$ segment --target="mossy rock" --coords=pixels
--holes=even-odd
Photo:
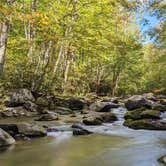
[[[127,112],[124,117],[126,119],[140,120],[141,119],[160,119],[160,111],[154,110],[149,110],[137,109],[139,110],[129,111]]]
[[[160,112],[155,110],[146,110],[142,112],[141,111],[141,116],[142,118],[155,119],[160,119]]]
[[[129,119],[125,121],[123,125],[133,129],[141,129],[156,130],[166,130],[166,123],[158,121],[155,121],[151,119],[147,119],[135,120]]]
[[[137,120],[141,119],[141,113],[144,111],[141,109],[137,109],[137,110],[125,112],[127,113],[124,115],[125,120],[126,119],[130,119]]]
[[[129,119],[125,121],[124,124],[124,125],[134,129],[153,129],[153,127],[151,127],[150,122],[151,124],[151,120],[149,119],[135,120]]]

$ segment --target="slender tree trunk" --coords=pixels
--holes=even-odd
[[[28,50],[28,55],[30,58],[32,62],[33,51],[34,53],[33,49],[34,51],[34,40],[36,32],[35,33],[33,22],[32,24],[29,20],[28,25],[28,34],[25,36],[28,36],[29,49]],[[37,6],[38,0],[33,0],[31,5],[31,9],[32,13],[37,11]]]
[[[4,21],[0,27],[0,77],[2,77],[4,65],[5,58],[6,52],[7,43],[8,31],[8,21]]]
[[[115,72],[113,76],[112,87],[112,96],[115,96],[118,84],[119,83],[120,75],[120,73],[122,72],[118,71],[116,72]]]

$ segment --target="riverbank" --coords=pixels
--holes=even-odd
[[[5,140],[6,137],[1,136],[1,143],[2,147],[8,145],[14,144],[18,145],[21,140],[28,141],[32,139],[42,137],[54,137],[63,140],[63,135],[64,133],[71,137],[81,135],[89,135],[93,134],[92,136],[96,137],[96,134],[102,135],[106,135],[114,136],[122,137],[126,140],[130,139],[130,143],[134,139],[137,143],[141,141],[151,144],[155,142],[155,148],[159,142],[163,142],[160,144],[165,145],[165,140],[166,132],[160,130],[166,130],[166,117],[165,113],[166,109],[166,95],[156,95],[151,93],[140,95],[135,95],[125,99],[119,98],[97,98],[99,97],[89,99],[72,97],[67,97],[47,96],[43,95],[35,96],[27,89],[21,89],[12,93],[8,96],[3,96],[1,101],[0,124],[1,129],[9,134],[7,138],[15,139],[17,142]],[[161,148],[156,159],[164,155],[165,151]]]

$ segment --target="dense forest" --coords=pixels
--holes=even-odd
[[[126,95],[159,90],[166,88],[166,55],[165,44],[166,28],[165,15],[166,4],[161,0],[149,0],[144,3],[140,1],[118,0],[44,0],[40,1],[36,0],[1,0],[0,5],[0,67],[1,87],[8,89],[28,88],[33,91],[50,92],[56,94],[68,94],[83,95],[94,92],[100,95],[117,95],[122,96]],[[158,18],[158,24],[154,27],[142,33],[140,29],[140,24],[149,24],[144,16],[145,11],[150,15]],[[147,35],[152,39],[147,41],[145,38]]]

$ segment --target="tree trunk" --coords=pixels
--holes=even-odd
[[[4,65],[5,58],[6,52],[7,43],[8,31],[8,22],[6,21],[4,21],[0,27],[0,77],[2,77]]]

